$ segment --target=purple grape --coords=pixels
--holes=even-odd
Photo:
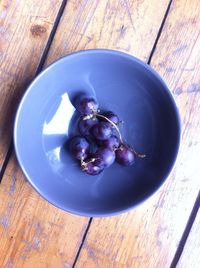
[[[106,111],[108,112],[104,112],[103,115],[110,120],[115,124],[117,124],[115,125],[119,124],[119,118],[116,114],[111,111]],[[102,121],[107,121],[108,122],[106,119],[102,119]]]
[[[135,156],[133,150],[128,146],[126,145],[121,146],[119,149],[117,149],[115,153],[116,153],[116,159],[119,164],[126,166],[130,166],[134,164],[135,160]]]
[[[86,167],[83,169],[87,174],[92,175],[96,175],[100,174],[103,170],[104,169],[104,165],[103,165],[101,160],[98,160],[98,159],[93,162],[89,161],[91,160],[90,159],[86,160]]]
[[[108,167],[114,163],[115,159],[115,154],[112,149],[108,148],[99,148],[94,155],[94,158],[97,160],[101,160],[105,168]]]
[[[85,159],[88,155],[89,151],[89,147],[90,147],[89,143],[84,137],[78,136],[76,136],[71,139],[69,147],[71,153],[75,158],[80,160],[81,159]]]
[[[91,158],[99,147],[97,143],[97,139],[96,141],[91,135],[86,135],[85,137],[88,141],[90,145],[90,152],[88,156],[88,157],[91,156]]]
[[[100,122],[98,123],[91,128],[91,132],[95,139],[96,138],[98,140],[107,140],[112,134],[112,129],[110,125],[106,122]]]
[[[80,119],[78,123],[78,127],[80,134],[85,135],[89,135],[90,133],[90,131],[91,127],[95,125],[98,121],[98,119],[97,118],[93,118],[84,120],[82,119],[84,118]]]
[[[93,113],[97,111],[98,107],[98,104],[94,97],[89,97],[83,94],[84,95],[79,95],[75,100],[75,108],[83,115],[88,115]]]
[[[118,148],[120,144],[118,137],[114,135],[112,135],[109,139],[101,141],[98,141],[98,143],[100,146],[112,149]]]

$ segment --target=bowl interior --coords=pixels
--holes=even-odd
[[[55,205],[63,209],[71,212],[89,216],[108,215],[129,209],[151,195],[162,183],[172,168],[178,150],[180,130],[176,106],[166,86],[156,73],[143,63],[130,56],[118,52],[101,50],[91,50],[70,55],[54,63],[38,76],[30,86],[23,99],[18,110],[15,125],[15,145],[18,159],[23,170],[29,180],[34,187],[42,196]],[[97,176],[90,176],[83,173],[66,148],[67,139],[72,135],[77,116],[73,104],[73,98],[81,92],[85,92],[96,97],[102,110],[113,110],[125,123],[122,127],[122,133],[127,142],[138,151],[147,154],[145,159],[136,159],[135,166],[125,167],[115,164]]]

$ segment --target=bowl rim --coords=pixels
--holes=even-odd
[[[116,50],[110,49],[103,49],[99,48],[97,49],[90,49],[77,51],[61,57],[50,64],[35,77],[28,86],[21,99],[16,112],[14,123],[13,133],[14,143],[14,147],[18,163],[27,180],[38,194],[52,205],[66,212],[74,214],[79,216],[90,217],[108,217],[117,215],[128,212],[134,208],[140,205],[148,199],[150,198],[162,187],[166,180],[174,170],[175,164],[180,146],[181,138],[181,123],[180,114],[175,100],[169,88],[163,78],[159,74],[158,72],[153,69],[150,65],[130,54]],[[29,93],[36,82],[47,72],[56,65],[67,59],[76,57],[80,55],[89,54],[106,54],[118,56],[125,58],[133,62],[133,61],[145,68],[149,72],[160,82],[167,93],[173,106],[175,113],[178,132],[177,135],[177,142],[172,161],[171,165],[168,171],[162,179],[159,185],[149,194],[141,200],[136,204],[117,210],[109,212],[93,212],[91,213],[87,212],[83,212],[72,209],[67,208],[64,206],[60,205],[49,197],[44,195],[42,190],[38,188],[32,180],[27,173],[22,161],[19,150],[18,145],[17,139],[18,121],[23,105]]]

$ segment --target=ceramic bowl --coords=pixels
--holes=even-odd
[[[169,89],[162,79],[151,67],[134,57],[117,51],[100,49],[83,51],[66,56],[53,63],[37,76],[27,90],[20,103],[15,120],[14,135],[14,140],[17,157],[20,165],[28,180],[37,192],[52,204],[66,211],[80,215],[89,216],[108,216],[127,211],[151,196],[161,185],[168,176],[174,164],[178,152],[180,137],[180,123],[177,108]],[[147,154],[144,159],[136,158],[135,164],[127,168],[115,163],[97,176],[91,176],[81,171],[79,165],[70,154],[66,147],[66,143],[72,135],[77,114],[73,105],[73,100],[81,91],[96,98],[101,109],[114,111],[124,123],[121,129],[124,139],[138,151]]]

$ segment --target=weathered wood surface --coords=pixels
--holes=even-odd
[[[198,102],[193,104],[194,98],[198,100],[198,93],[187,93],[188,87],[193,84],[197,84],[199,62],[194,59],[198,51],[197,26],[199,22],[197,0],[184,6],[183,1],[175,2],[166,26],[159,42],[153,62],[153,66],[165,77],[176,95],[177,101],[184,119],[183,132],[184,141],[177,166],[169,180],[156,196],[134,212],[109,219],[95,219],[92,225],[77,266],[82,267],[142,267],[159,267],[160,264],[167,268],[175,251],[194,201],[198,183],[196,173],[200,170],[196,167],[191,171],[195,161],[187,158],[186,149],[190,158],[196,155],[198,147],[197,141],[198,133],[194,131],[194,126],[198,126],[198,118],[189,116],[192,110],[197,111]],[[71,267],[89,219],[69,215],[48,204],[34,192],[19,170],[13,157],[6,170],[0,189],[0,214],[0,236],[4,238],[0,240],[0,266],[13,265],[13,267],[31,267],[35,264],[39,267]],[[68,3],[55,36],[46,64],[50,63],[61,56],[77,50],[101,47],[118,49],[137,56],[147,61],[169,1],[103,1],[70,1]],[[189,66],[184,66],[183,59],[191,59]],[[179,168],[185,165],[186,160],[189,168]],[[187,71],[190,67],[195,69],[191,72]],[[186,44],[187,49],[180,48]],[[179,68],[186,69],[180,73]],[[181,30],[177,31],[177,23]]]
[[[34,75],[43,51],[45,47],[54,22],[61,4],[62,0],[55,1],[48,0],[43,3],[38,0],[34,1],[2,0],[0,2],[0,170],[10,143],[12,135],[12,128],[15,111],[21,96],[27,86],[30,82]]]
[[[16,267],[30,267],[37,263],[37,267],[71,267],[72,264],[79,247],[83,234],[88,222],[87,218],[80,218],[64,213],[48,204],[33,191],[16,165],[14,157],[12,158],[5,172],[0,189],[0,200],[4,200],[0,205],[0,236],[4,238],[0,241],[0,266],[5,266],[11,263]],[[143,59],[147,59],[152,48],[159,28],[169,1],[163,1],[162,4],[158,0],[150,1],[133,1],[123,1],[85,1],[81,1],[69,1],[61,20],[51,49],[47,61],[49,63],[63,55],[73,51],[85,48],[98,47],[117,48],[139,56]],[[145,43],[143,50],[138,49]],[[105,23],[101,22],[105,15]],[[21,234],[26,230],[24,235]],[[138,26],[140,29],[136,30]]]
[[[64,220],[69,216],[62,213],[39,197],[24,179],[13,157],[0,187],[1,194],[0,201],[0,267],[31,267],[37,264],[41,267],[67,266],[67,260],[68,256],[66,252],[70,252],[70,248],[78,248],[81,238],[80,234],[85,229],[71,228],[78,219],[75,217],[70,217],[69,223]],[[5,157],[12,134],[12,127],[13,115],[19,100],[26,87],[34,75],[45,47],[62,1],[51,1],[42,2],[40,1],[0,1],[0,77],[1,81],[0,90],[0,166]],[[77,226],[82,223],[85,219],[79,219]],[[58,235],[63,227],[62,236]],[[32,258],[29,263],[29,255],[32,254]],[[61,244],[63,237],[67,238]],[[72,239],[70,245],[67,241]],[[51,216],[45,217],[46,213]],[[70,232],[74,235],[69,237]],[[53,240],[53,243],[47,242]]]
[[[198,157],[200,153],[200,121],[199,117],[200,109],[200,37],[199,33],[200,17],[200,6],[198,0],[190,1],[179,0],[174,1],[152,59],[152,66],[165,78],[174,94],[178,106],[180,110],[182,125],[182,143],[177,163],[175,168],[170,177],[158,193],[147,202],[132,212],[117,217],[102,219],[94,219],[77,263],[77,267],[102,267],[106,268],[119,267],[146,267],[150,268],[169,267],[173,258],[185,227],[200,187],[200,179],[199,181],[200,167]],[[184,265],[184,256],[182,267],[199,267],[199,263],[195,259],[197,247],[194,251],[194,259],[189,266]],[[190,252],[192,259],[192,244]],[[194,242],[193,246],[199,244]]]
[[[177,266],[177,268],[191,268],[189,267],[195,268],[199,268],[200,260],[200,210],[197,215],[194,223],[192,227],[191,231],[187,240],[182,254]]]
[[[130,0],[82,0],[76,1],[73,0],[69,1],[64,15],[62,18],[61,23],[54,40],[47,62],[47,65],[55,59],[72,52],[86,49],[99,48],[103,48],[116,49],[136,56],[143,60],[147,61],[157,35],[160,26],[169,2],[168,0],[159,1],[155,0],[136,1]]]
[[[1,185],[0,200],[1,200],[0,207],[0,267],[32,267],[36,266],[41,268],[46,267],[69,267],[73,261],[85,230],[87,219],[82,217],[74,216],[68,214],[56,208],[41,198],[24,179],[24,177],[19,169],[14,156],[7,169]]]

